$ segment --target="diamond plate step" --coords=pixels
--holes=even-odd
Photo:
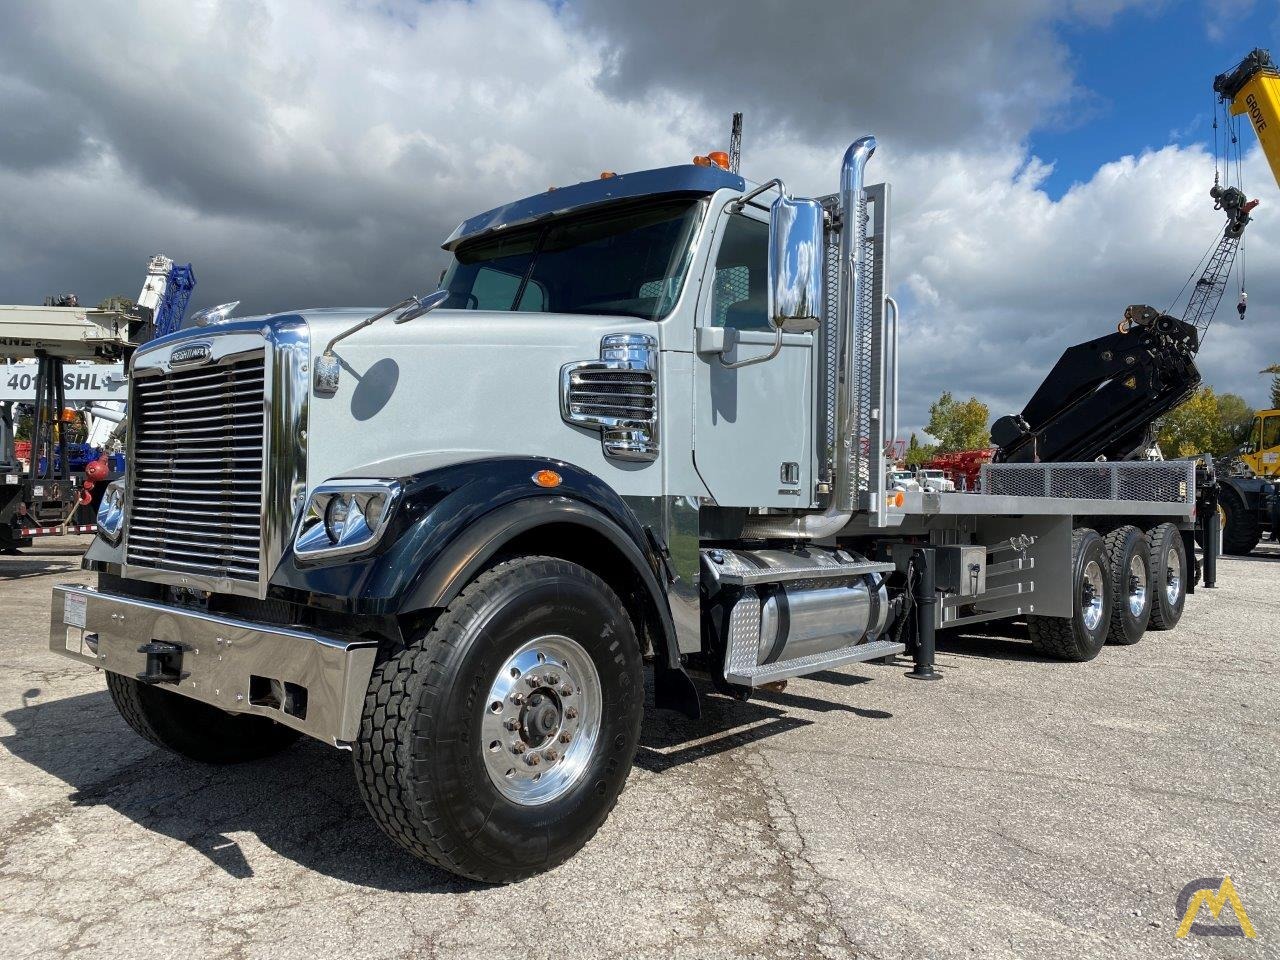
[[[809,580],[832,579],[846,579],[873,573],[891,572],[897,569],[894,563],[866,562],[862,563],[844,563],[837,565],[815,565],[810,567],[779,569],[754,569],[744,572],[724,572],[719,574],[719,582],[724,585],[745,587],[762,584]]]
[[[851,663],[877,659],[905,652],[905,644],[879,640],[851,647],[846,647],[823,653],[757,666],[732,668],[726,675],[726,680],[731,683],[754,687],[780,680],[801,676]]]

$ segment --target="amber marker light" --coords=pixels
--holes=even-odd
[[[550,469],[543,469],[536,472],[532,477],[533,482],[537,485],[544,488],[554,488],[559,486],[562,482],[562,478],[560,474]]]

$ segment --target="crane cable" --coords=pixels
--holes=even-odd
[[[1243,178],[1239,130],[1240,118],[1231,116],[1227,102],[1214,94],[1212,127],[1213,133],[1214,186],[1219,187],[1223,175],[1231,181],[1233,163],[1235,168],[1235,186],[1243,192]],[[1166,313],[1171,313],[1189,287],[1201,274],[1222,237],[1222,232],[1217,231],[1205,252],[1175,297]],[[1239,293],[1237,308],[1238,315],[1243,319],[1247,306],[1245,240],[1243,234],[1239,239],[1238,256],[1240,269],[1237,276]],[[1219,113],[1222,118],[1223,134],[1219,140]],[[1208,324],[1202,334],[1207,332]]]
[[[1240,238],[1238,255],[1239,263],[1238,281],[1239,289],[1239,297],[1237,305],[1237,310],[1239,317],[1243,321],[1247,307],[1248,296],[1246,289],[1246,237],[1242,234]],[[1240,144],[1240,116],[1233,118],[1231,133],[1231,143],[1234,148],[1234,155],[1236,170],[1236,186],[1244,194],[1244,187],[1242,158],[1243,150]]]

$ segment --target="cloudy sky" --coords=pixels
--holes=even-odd
[[[743,173],[757,181],[781,174],[797,193],[835,190],[840,155],[851,138],[873,131],[882,143],[868,176],[894,183],[893,277],[903,307],[904,425],[917,426],[941,389],[980,396],[996,415],[1020,408],[1065,345],[1109,331],[1129,302],[1167,307],[1221,226],[1206,195],[1213,179],[1211,79],[1253,47],[1277,44],[1280,16],[1275,0],[968,0],[676,2],[672,0],[377,0],[200,0],[8,0],[0,33],[0,302],[39,302],[46,294],[73,289],[84,302],[137,291],[148,256],[159,251],[196,266],[195,307],[241,298],[241,313],[330,304],[382,305],[429,287],[446,261],[437,246],[461,218],[505,200],[614,171],[669,165],[726,145],[730,113],[745,111]],[[1249,314],[1238,323],[1230,294],[1201,355],[1207,382],[1261,404],[1267,391],[1260,367],[1280,360],[1280,193],[1246,128],[1245,188],[1263,200],[1247,238]]]

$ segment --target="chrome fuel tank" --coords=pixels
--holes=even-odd
[[[845,551],[809,547],[796,550],[730,550],[710,549],[703,551],[703,587],[711,622],[717,626],[726,656],[726,675],[765,665],[810,658],[875,641],[887,628],[890,608],[883,575],[894,568],[891,564],[875,563]]]

